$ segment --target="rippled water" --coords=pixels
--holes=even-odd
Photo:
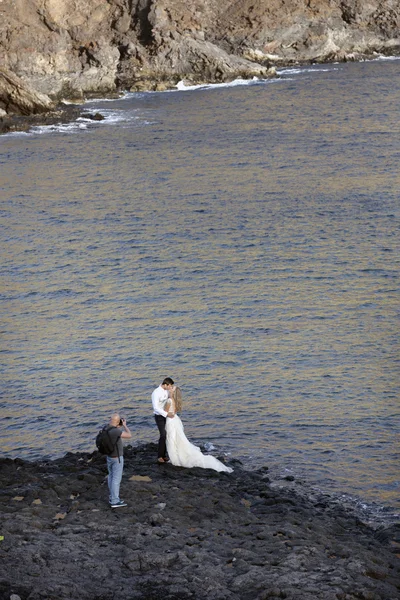
[[[389,61],[284,70],[279,80],[237,86],[132,95],[118,101],[89,103],[88,109],[105,111],[107,122],[37,130],[33,134],[5,136],[0,139],[2,242],[2,455],[32,459],[43,456],[59,456],[70,450],[93,450],[96,431],[115,407],[127,416],[137,442],[158,439],[151,411],[150,393],[167,374],[179,382],[185,397],[183,420],[190,439],[210,443],[245,461],[249,467],[266,464],[302,477],[325,490],[348,494],[382,507],[400,508],[398,460],[399,406],[398,352],[399,282],[399,131],[400,61]]]

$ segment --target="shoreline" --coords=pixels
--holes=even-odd
[[[234,461],[238,463],[243,471],[251,473],[257,472],[268,462],[268,475],[271,481],[271,487],[292,490],[301,495],[316,501],[321,497],[328,500],[331,504],[338,504],[353,513],[356,517],[375,530],[384,527],[390,527],[400,522],[400,512],[397,505],[386,501],[382,498],[367,498],[358,490],[351,490],[340,487],[337,483],[330,484],[315,478],[311,478],[306,465],[295,471],[292,466],[283,463],[276,457],[271,461],[270,457],[259,458],[255,461],[248,457],[235,453]],[[35,454],[32,458],[11,453],[0,454],[0,465],[5,461],[22,461],[28,465],[53,463],[63,460],[67,454],[91,455],[93,451],[93,443],[73,451],[67,451],[63,453],[49,454]],[[227,464],[233,456],[235,451],[227,450],[220,446],[215,447],[212,443],[194,439],[193,443],[201,448],[202,453],[211,453]],[[151,435],[128,443],[125,447],[143,448],[153,443]]]
[[[62,125],[74,122],[80,117],[91,118],[88,114],[84,113],[84,103],[80,104],[59,104],[54,110],[44,113],[24,116],[22,115],[14,115],[0,118],[0,135],[12,133],[28,133],[34,127],[57,125]],[[92,115],[92,120],[101,120],[105,117],[99,118],[93,118],[97,115]]]
[[[86,104],[94,100],[105,101],[114,101],[122,98],[128,93],[160,92],[181,91],[177,86],[164,89],[157,89],[155,80],[154,85],[136,92],[122,89],[104,94],[90,94],[82,98],[82,102],[70,101],[68,97],[60,101],[54,109],[47,112],[28,115],[8,115],[0,118],[0,136],[12,133],[28,133],[34,127],[57,125],[60,126],[72,123],[83,117],[88,120],[97,121],[106,120],[100,112],[89,113]],[[400,55],[382,55],[376,57],[350,61],[323,61],[319,62],[305,61],[295,61],[279,64],[276,68],[285,69],[300,69],[308,67],[320,67],[325,66],[329,67],[335,64],[374,62],[392,60],[400,60]],[[225,86],[231,84],[226,82],[218,84],[211,82],[198,83],[187,81],[188,87],[193,89],[218,85]],[[252,83],[254,79],[247,79],[248,83]]]
[[[55,597],[59,600],[79,597],[85,600],[103,598],[149,600],[159,598],[186,600],[264,600],[268,598],[339,600],[365,599],[386,600],[400,598],[400,524],[374,529],[364,523],[349,509],[322,493],[311,495],[297,481],[285,488],[284,481],[271,480],[268,466],[248,472],[236,458],[226,462],[235,469],[232,474],[219,473],[206,469],[188,469],[156,464],[156,444],[150,443],[136,447],[126,446],[121,495],[129,507],[113,510],[108,507],[105,458],[98,453],[69,453],[60,459],[28,462],[20,459],[0,459],[2,484],[0,499],[3,517],[0,547],[0,600],[9,600],[13,593],[23,600]]]

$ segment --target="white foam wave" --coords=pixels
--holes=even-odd
[[[215,446],[210,442],[206,442],[205,444],[204,442],[204,449],[208,452],[215,450]]]
[[[59,133],[70,134],[91,129],[101,126],[127,123],[137,121],[137,126],[145,126],[153,124],[155,121],[149,121],[139,114],[133,114],[132,111],[105,109],[98,106],[90,109],[86,109],[80,117],[75,121],[68,123],[59,123],[55,124],[34,126],[28,131],[22,131],[10,132],[3,135],[11,136],[27,136]],[[84,117],[86,112],[92,115],[98,112],[105,118],[101,120],[97,120],[89,117]]]
[[[136,121],[136,125],[140,126],[153,124],[155,122],[147,120],[142,114],[141,115],[139,110],[115,110],[105,109],[101,107],[97,107],[92,110],[88,111],[91,114],[98,112],[104,117],[104,120],[98,121],[89,118],[85,118],[84,114],[78,119],[92,125],[104,125],[120,123],[120,124],[129,123]]]
[[[326,68],[322,68],[318,66],[313,67],[291,67],[283,68],[277,71],[278,75],[294,75],[311,72],[314,73],[326,72],[337,71],[339,67],[333,67],[331,66]]]
[[[130,97],[132,94],[128,92],[123,92],[122,94],[117,97],[112,98],[108,97],[100,98],[92,98],[87,99],[82,103],[87,104],[93,104],[101,102],[101,103],[108,102],[113,102],[117,101],[124,100]]]
[[[98,121],[84,116],[84,114],[76,119],[78,120],[68,123],[63,123],[47,125],[35,126],[30,129],[29,132],[23,132],[27,135],[37,135],[53,133],[63,133],[68,134],[86,130],[93,127],[107,124],[111,124],[132,119],[127,114],[122,111],[119,111],[103,109],[98,108],[95,112],[99,112],[103,115],[104,119]],[[93,114],[93,110],[89,110],[90,114]]]
[[[45,125],[32,127],[28,134],[34,134],[57,133],[74,133],[79,130],[87,129],[86,123],[81,123],[77,122],[73,122],[65,124],[60,123],[60,124]]]
[[[211,89],[227,87],[232,87],[244,85],[251,85],[257,83],[263,83],[273,80],[267,79],[260,79],[256,77],[251,78],[253,79],[243,79],[239,78],[234,80],[230,82],[222,83],[206,84],[188,85],[182,80],[176,85],[177,91],[191,91],[201,89]],[[174,91],[173,89],[169,91]]]
[[[395,61],[400,60],[400,56],[387,56],[381,55],[375,59],[373,60],[384,61]]]
[[[2,138],[10,136],[16,137],[14,136],[29,136],[30,134],[30,132],[24,131],[9,131],[9,132],[2,134],[1,133],[1,138]]]

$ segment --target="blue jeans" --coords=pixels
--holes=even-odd
[[[121,455],[120,459],[107,456],[108,477],[109,499],[111,505],[120,501],[119,494],[120,485],[122,477],[124,461],[123,457]]]

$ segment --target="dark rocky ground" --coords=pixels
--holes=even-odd
[[[211,470],[177,468],[156,463],[156,445],[150,444],[136,448],[126,447],[121,497],[129,503],[127,508],[109,509],[105,458],[97,453],[68,454],[59,460],[34,462],[0,459],[0,499],[2,516],[0,550],[0,600],[71,599],[94,600],[259,600],[283,598],[293,600],[394,600],[400,597],[399,527],[373,529],[363,523],[348,509],[322,494],[318,496],[306,494],[300,482],[269,481],[267,466],[254,472],[244,470],[239,461],[231,460],[233,474],[219,474]]]
[[[12,132],[27,132],[33,127],[40,126],[64,124],[76,121],[81,116],[95,120],[102,120],[105,118],[99,113],[92,114],[85,111],[83,105],[61,104],[54,110],[49,112],[30,115],[29,116],[19,115],[0,117],[0,135]]]

